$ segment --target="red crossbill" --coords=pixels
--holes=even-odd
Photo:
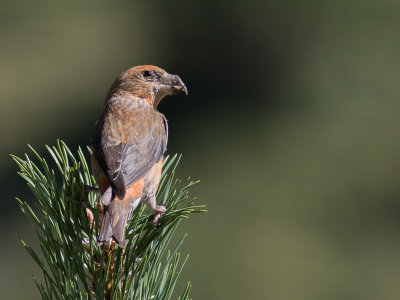
[[[159,67],[148,65],[132,67],[120,75],[112,85],[106,97],[102,113],[96,124],[92,139],[92,169],[101,193],[101,201],[104,211],[101,228],[98,238],[99,243],[107,242],[112,238],[121,246],[125,246],[125,231],[128,218],[140,202],[144,203],[156,212],[153,222],[156,226],[159,215],[166,211],[165,207],[156,204],[156,193],[161,177],[163,155],[166,150],[168,137],[168,125],[164,115],[157,111],[157,106],[166,95],[172,95],[182,91],[187,95],[187,88],[178,76],[169,74]]]

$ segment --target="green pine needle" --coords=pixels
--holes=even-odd
[[[19,240],[43,272],[43,283],[32,277],[43,299],[132,299],[143,300],[151,299],[164,300],[171,299],[177,280],[188,257],[182,261],[178,251],[186,236],[181,239],[171,252],[168,246],[181,220],[193,213],[204,212],[203,206],[194,205],[194,199],[189,198],[188,191],[196,182],[189,179],[184,182],[175,178],[175,171],[181,157],[177,155],[164,158],[162,177],[157,195],[158,202],[166,207],[167,211],[159,220],[159,225],[156,229],[152,224],[153,213],[143,205],[138,206],[130,218],[127,227],[127,241],[124,250],[114,244],[98,245],[96,241],[102,213],[98,204],[99,195],[93,192],[86,196],[83,185],[96,186],[84,153],[80,147],[75,156],[63,141],[57,141],[57,145],[52,147],[46,146],[57,171],[50,168],[45,158],[41,157],[30,145],[29,147],[34,155],[34,162],[26,153],[23,159],[12,155],[20,170],[19,175],[24,179],[36,198],[34,210],[27,202],[17,199],[20,209],[33,226],[39,241],[40,251],[35,251],[21,239]],[[179,299],[187,300],[191,286],[189,282]],[[89,222],[88,209],[93,214],[94,223]]]

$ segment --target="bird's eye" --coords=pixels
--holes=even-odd
[[[151,71],[144,71],[143,74],[144,77],[148,77],[152,75]]]

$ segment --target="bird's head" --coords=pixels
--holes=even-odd
[[[143,65],[130,68],[121,74],[114,83],[110,90],[111,94],[116,90],[130,93],[140,98],[144,99],[156,107],[163,98],[167,95],[173,95],[183,91],[187,96],[188,92],[186,87],[179,76],[170,74],[164,70],[156,66],[148,65]]]

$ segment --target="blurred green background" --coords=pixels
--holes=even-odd
[[[30,275],[39,271],[15,237],[19,235],[34,242],[33,231],[17,208],[15,195],[27,200],[32,198],[9,157],[9,153],[24,154],[28,142],[43,152],[44,144],[54,145],[56,138],[63,138],[71,148],[89,144],[90,136],[108,88],[120,72],[134,65],[154,64],[180,76],[190,89],[188,98],[182,95],[165,99],[159,108],[170,121],[169,153],[184,153],[178,176],[198,178],[202,181],[192,192],[208,207],[208,214],[194,216],[183,224],[181,232],[191,233],[182,251],[190,254],[190,260],[181,278],[182,283],[189,279],[193,284],[192,299],[353,299],[400,299],[400,279],[400,100],[400,2],[391,0],[373,1],[350,0],[346,1],[223,1],[219,0],[185,1],[181,0],[134,2],[26,1],[2,1],[0,12],[0,94],[2,106],[0,112],[0,155],[2,202],[0,214],[0,287],[2,299],[40,299]]]

